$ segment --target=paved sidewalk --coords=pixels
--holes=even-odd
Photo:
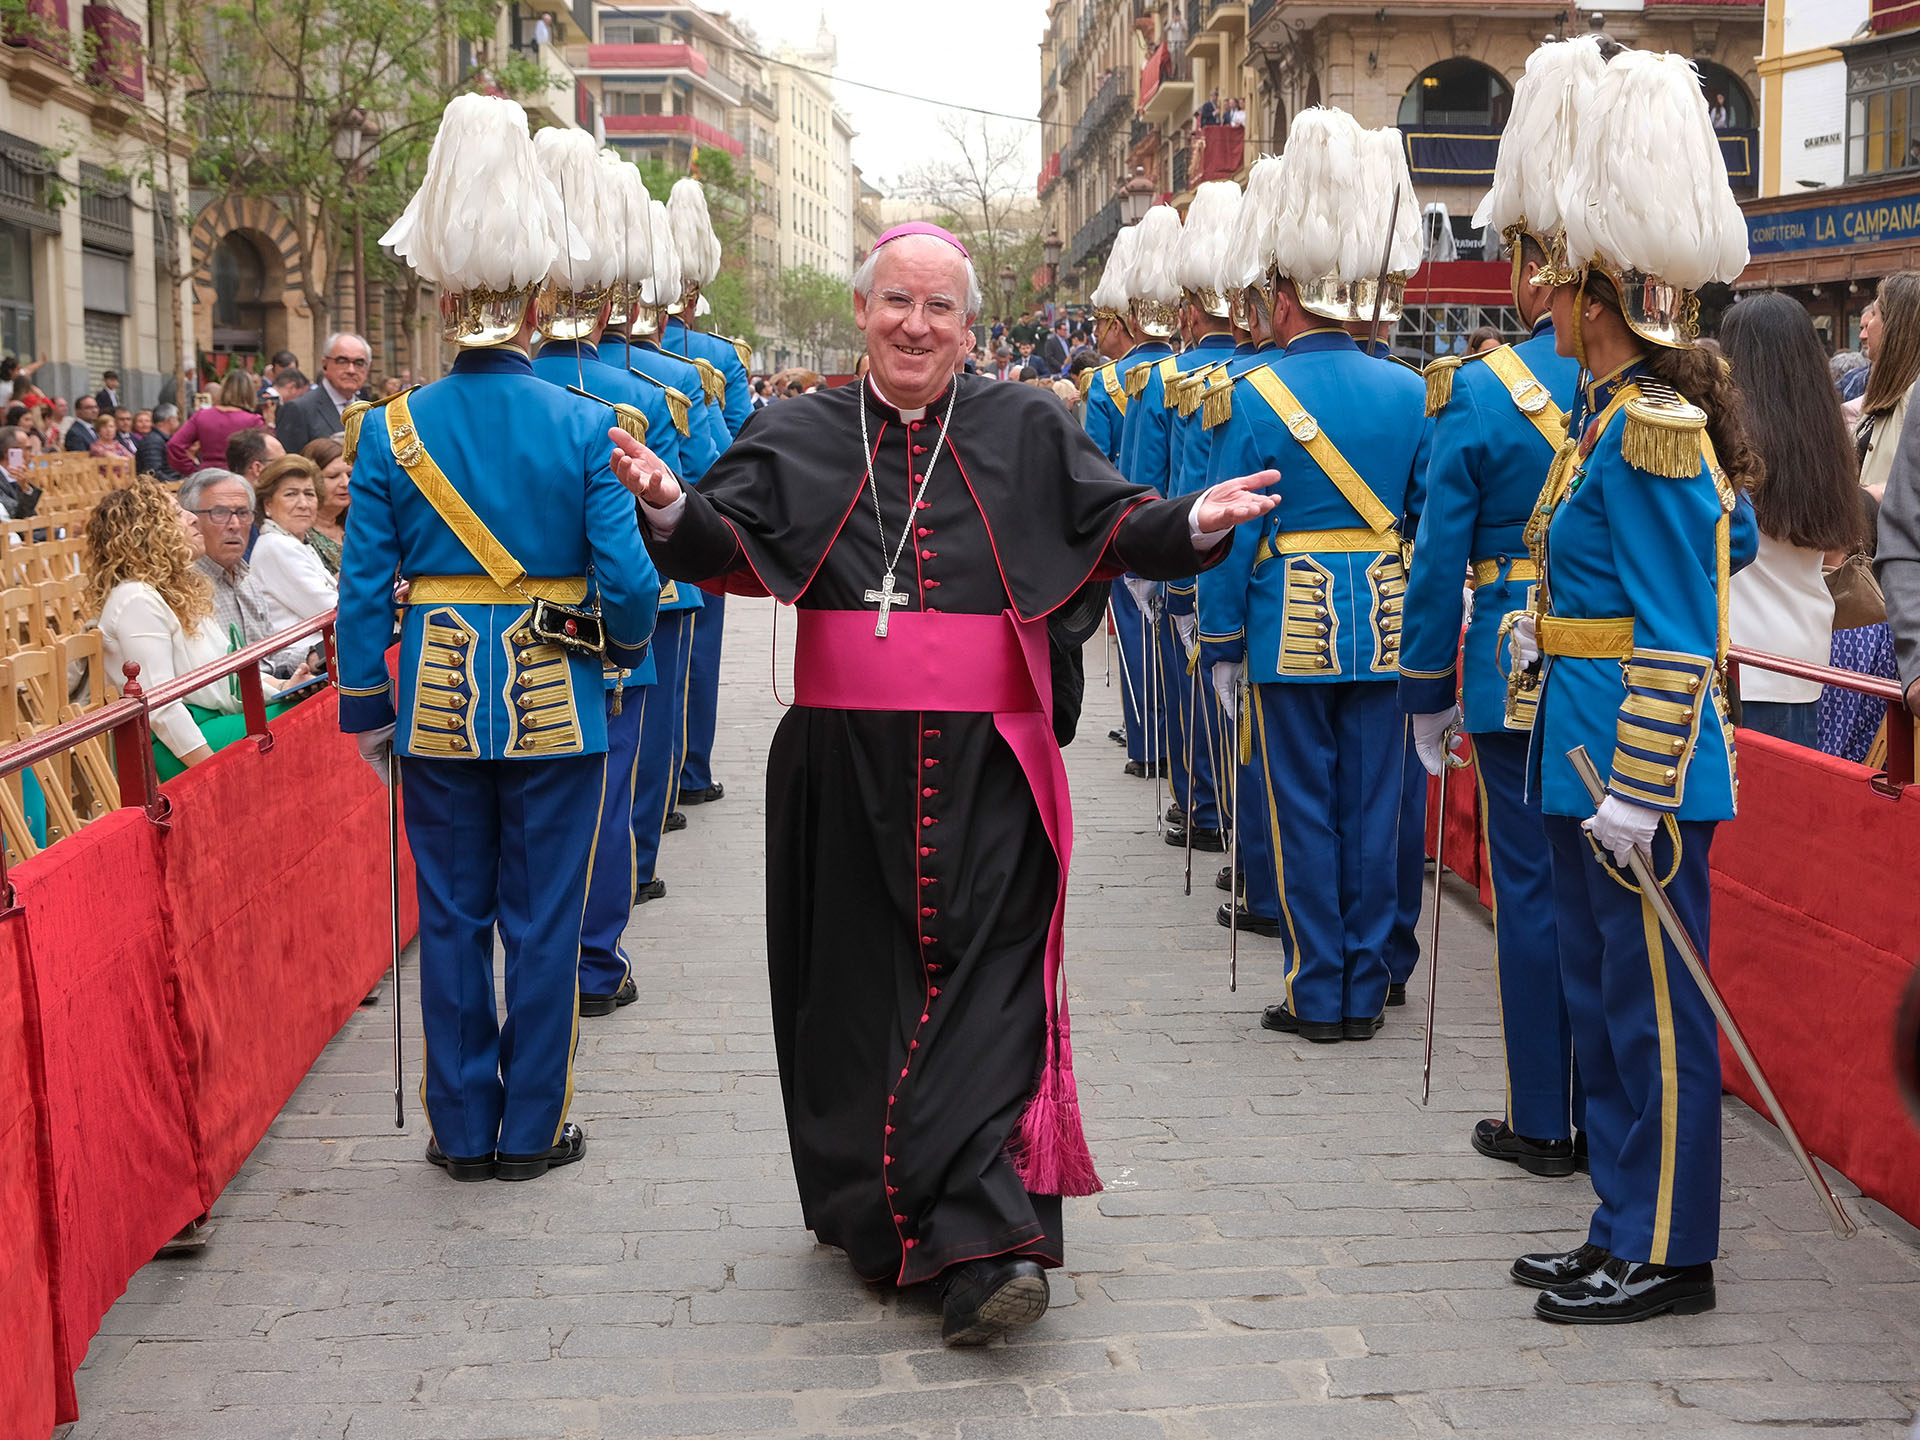
[[[863,1435],[900,1440],[1203,1440],[1232,1437],[1791,1435],[1902,1437],[1920,1396],[1920,1245],[1897,1221],[1837,1243],[1772,1129],[1728,1101],[1724,1255],[1717,1313],[1597,1332],[1545,1326],[1504,1272],[1512,1255],[1574,1242],[1592,1199],[1585,1179],[1536,1180],[1477,1157],[1465,1143],[1471,1121],[1493,1111],[1502,1085],[1486,919],[1464,891],[1448,895],[1434,1104],[1417,1105],[1425,974],[1373,1044],[1317,1047],[1257,1030],[1259,1007],[1277,997],[1277,943],[1244,939],[1239,994],[1229,994],[1211,856],[1183,897],[1180,854],[1153,837],[1148,790],[1104,736],[1119,710],[1096,646],[1081,740],[1067,751],[1079,818],[1069,938],[1077,1062],[1092,1141],[1108,1191],[1068,1205],[1068,1269],[1054,1276],[1055,1309],[1014,1344],[969,1353],[943,1350],[929,1297],[866,1287],[799,1227],[768,1026],[762,931],[762,774],[776,706],[768,691],[768,605],[733,603],[716,772],[729,791],[664,846],[668,898],[638,910],[632,929],[640,1002],[582,1027],[575,1112],[592,1135],[586,1160],[533,1185],[456,1185],[425,1164],[417,1100],[406,1134],[391,1130],[387,1008],[362,1011],[326,1052],[217,1206],[213,1239],[197,1256],[148,1265],[108,1317],[77,1381],[82,1416],[65,1440],[538,1440],[542,1437]]]

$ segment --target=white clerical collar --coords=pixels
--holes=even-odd
[[[869,374],[868,383],[875,397],[883,404],[895,410],[903,421],[912,422],[924,419],[928,408],[924,406],[912,409],[908,409],[897,406],[887,398]]]

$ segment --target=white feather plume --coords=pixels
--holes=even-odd
[[[1181,295],[1175,262],[1182,235],[1180,214],[1170,205],[1154,205],[1138,224],[1139,233],[1129,279],[1130,298],[1137,300],[1177,303]]]
[[[682,265],[674,238],[672,224],[668,209],[664,202],[648,200],[648,212],[653,268],[643,288],[644,303],[656,306],[665,306],[677,303],[682,292]]]
[[[1363,142],[1369,206],[1373,217],[1366,244],[1371,247],[1368,267],[1360,273],[1370,277],[1377,275],[1390,212],[1393,217],[1393,235],[1387,264],[1391,274],[1408,275],[1418,268],[1423,258],[1422,207],[1413,186],[1404,138],[1396,127],[1363,132]],[[1398,209],[1393,209],[1396,185],[1398,189]]]
[[[499,97],[465,94],[449,102],[428,158],[426,177],[400,217],[380,239],[424,279],[447,291],[511,290],[537,284],[546,278],[567,231],[557,192],[541,172],[529,134],[526,113],[518,103]]]
[[[1231,180],[1201,183],[1190,205],[1175,258],[1175,276],[1181,287],[1194,291],[1213,290],[1224,294],[1230,288],[1224,277],[1224,261],[1243,202],[1240,186]]]
[[[1233,224],[1222,260],[1222,276],[1229,291],[1263,283],[1275,257],[1275,237],[1285,206],[1287,178],[1285,157],[1263,155],[1252,165],[1239,212]]]
[[[1097,308],[1126,312],[1131,298],[1131,276],[1133,257],[1139,237],[1137,226],[1119,229],[1114,239],[1100,278],[1090,297],[1091,303]]]
[[[1608,63],[1585,117],[1561,202],[1570,262],[1577,266],[1599,258],[1619,267],[1642,270],[1689,291],[1713,281],[1732,282],[1748,259],[1746,220],[1735,201],[1698,76],[1691,63],[1677,55],[1625,50]]]
[[[587,292],[601,289],[618,279],[619,267],[615,230],[605,208],[607,198],[596,143],[588,133],[573,128],[553,126],[539,131],[532,140],[541,169],[556,189],[566,219],[578,243],[571,255],[564,251],[556,256],[545,278],[560,290]]]
[[[1362,129],[1350,114],[1336,109],[1315,106],[1297,113],[1291,125],[1286,150],[1287,167],[1286,206],[1273,237],[1277,264],[1283,275],[1305,281],[1318,279],[1339,269],[1358,249],[1349,230],[1353,217],[1365,211],[1361,160]]]
[[[1598,37],[1590,34],[1564,41],[1552,41],[1534,50],[1514,91],[1509,118],[1502,134],[1492,184],[1473,217],[1473,225],[1500,233],[1522,221],[1537,236],[1546,238],[1562,226],[1558,189],[1564,184],[1578,139],[1580,121],[1606,68]]]
[[[718,274],[721,262],[721,247],[712,225],[703,186],[699,180],[689,176],[677,180],[671,188],[667,205],[672,224],[674,241],[681,259],[683,284],[709,285]]]
[[[614,243],[617,279],[628,284],[641,284],[652,277],[651,200],[636,166],[609,147],[598,151],[602,211]]]

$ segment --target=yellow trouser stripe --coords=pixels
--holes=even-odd
[[[1290,962],[1283,978],[1287,1007],[1297,1017],[1292,986],[1302,965],[1302,950],[1288,902],[1284,870],[1284,851],[1278,824],[1278,805],[1273,790],[1264,719],[1264,709],[1258,702],[1256,690],[1250,686],[1243,704],[1251,708],[1259,739],[1262,779],[1268,803],[1270,838],[1274,860],[1278,901],[1289,939]],[[1240,897],[1231,895],[1230,904],[1240,905]]]
[[[1678,1137],[1678,1090],[1676,1044],[1669,992],[1664,933],[1652,904],[1643,896],[1641,902],[1645,940],[1650,965],[1660,1057],[1661,1142],[1659,1179],[1653,1223],[1649,1264],[1666,1265],[1670,1239]]]
[[[1634,619],[1630,617],[1574,618],[1542,615],[1537,623],[1537,642],[1542,655],[1582,658],[1625,658],[1633,649]]]
[[[1513,1120],[1511,1076],[1505,1039],[1507,1032],[1501,983],[1498,918],[1498,894],[1491,862],[1490,813],[1483,772],[1477,763],[1474,768],[1480,823],[1480,837],[1484,854],[1488,857],[1487,880],[1493,929],[1493,972],[1496,994],[1496,1010],[1503,1040],[1501,1054],[1505,1092],[1506,1118],[1511,1128]],[[1440,904],[1440,872],[1436,865],[1434,904]],[[1439,825],[1444,827],[1446,815],[1440,814]],[[1444,848],[1440,844],[1436,831],[1436,848]]]
[[[575,1092],[575,1065],[579,1028],[578,1001],[579,997],[578,966],[577,962],[572,967],[574,997],[565,1089],[559,1117],[550,1146],[559,1144]],[[594,837],[590,845],[586,869],[587,885],[583,889],[581,907],[574,932],[577,936],[582,925],[600,836],[601,820],[603,815],[607,777],[606,754],[602,755],[602,788],[595,812],[596,822]]]
[[[1497,558],[1472,562],[1472,580],[1476,588],[1495,583],[1499,580],[1502,562]],[[1511,561],[1507,576],[1508,581],[1516,583],[1530,583],[1539,580],[1539,569],[1531,559],[1522,558]]]
[[[583,577],[523,577],[510,589],[496,583],[488,576],[424,576],[411,579],[408,605],[453,604],[485,604],[524,605],[531,597],[563,604],[580,604],[587,596],[587,580]]]

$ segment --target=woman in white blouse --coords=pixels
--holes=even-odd
[[[284,456],[266,465],[255,485],[260,511],[265,517],[249,561],[251,579],[264,604],[271,632],[276,632],[337,606],[338,583],[306,540],[319,514],[319,472],[313,462],[298,454]]]
[[[97,616],[110,680],[120,684],[125,662],[138,663],[140,684],[146,690],[224,657],[236,643],[214,620],[211,584],[193,563],[204,552],[196,518],[144,476],[125,489],[111,491],[93,508],[86,525],[88,603]],[[246,733],[237,686],[229,677],[152,711],[155,761],[161,779],[169,779]]]

